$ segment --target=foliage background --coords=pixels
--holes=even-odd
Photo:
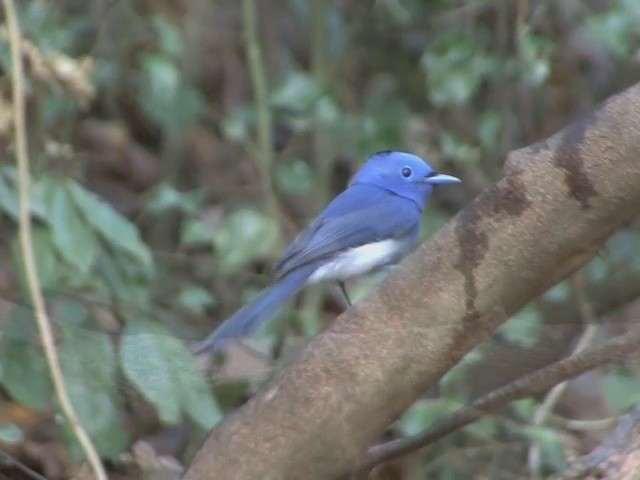
[[[546,137],[611,94],[637,81],[640,70],[640,4],[633,0],[500,0],[335,2],[287,0],[257,2],[257,45],[264,58],[258,68],[247,55],[245,3],[226,0],[103,0],[20,1],[20,19],[26,38],[30,148],[36,171],[32,194],[38,267],[58,336],[60,356],[74,403],[115,478],[134,478],[161,466],[169,476],[190,459],[207,429],[244,401],[273,370],[344,308],[331,288],[308,290],[279,321],[267,325],[246,348],[234,347],[222,363],[192,358],[189,347],[269,282],[269,267],[289,239],[343,187],[364,158],[377,150],[410,150],[428,159],[435,168],[464,178],[463,186],[439,191],[424,216],[425,237],[499,177],[506,152]],[[429,392],[388,431],[390,437],[416,433],[444,413],[519,375],[570,352],[588,324],[598,324],[596,341],[622,331],[637,316],[640,272],[638,224],[612,238],[606,251],[574,278],[562,283],[526,308],[445,377],[438,392]],[[10,122],[9,57],[4,26],[0,32],[0,227],[0,446],[50,478],[70,478],[81,455],[56,408],[24,288],[16,236],[16,178]],[[456,433],[412,459],[398,463],[394,478],[514,478],[527,472],[525,459],[533,445],[540,449],[539,471],[545,474],[563,470],[570,455],[590,450],[607,430],[575,430],[568,421],[615,417],[635,403],[640,393],[637,363],[631,362],[623,368],[594,371],[572,382],[545,425],[533,424],[541,399],[529,399]],[[377,279],[368,279],[348,287],[355,298],[365,293]]]

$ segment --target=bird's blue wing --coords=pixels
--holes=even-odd
[[[417,236],[420,218],[420,211],[414,202],[377,187],[355,185],[349,188],[331,202],[327,207],[290,245],[275,266],[276,276],[281,277],[302,266],[329,258],[347,249],[357,247],[365,244],[392,238],[399,238],[411,235]]]

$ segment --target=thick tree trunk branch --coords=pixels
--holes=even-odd
[[[376,438],[404,409],[442,377],[461,357],[524,304],[587,262],[611,234],[633,218],[640,209],[640,84],[608,100],[587,117],[542,142],[509,155],[503,179],[483,193],[410,258],[367,299],[345,313],[311,343],[300,356],[245,405],[214,430],[190,467],[186,479],[325,479],[341,477],[357,467]]]

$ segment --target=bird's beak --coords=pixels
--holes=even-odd
[[[441,185],[446,184],[461,183],[461,180],[458,178],[453,176],[442,174],[436,174],[425,178],[424,182],[433,185]]]

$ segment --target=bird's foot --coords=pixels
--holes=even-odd
[[[338,281],[337,283],[346,302],[349,307],[353,306],[347,291],[346,288],[345,283],[341,281]]]

